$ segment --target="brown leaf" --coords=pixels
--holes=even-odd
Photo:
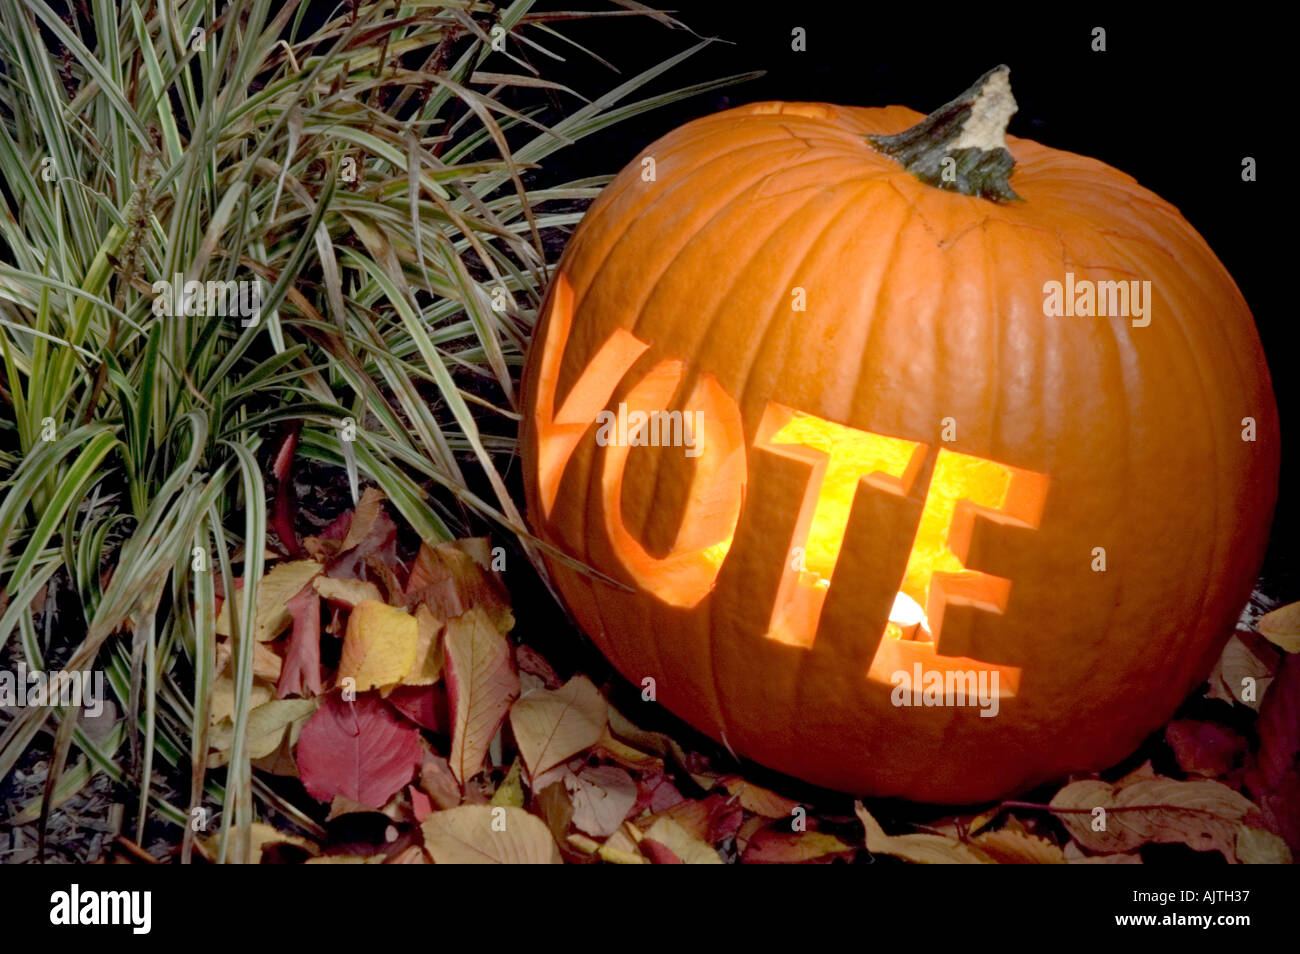
[[[461,801],[461,787],[452,773],[447,759],[425,751],[420,768],[420,785],[437,809],[442,810],[458,806]]]
[[[785,798],[769,790],[756,785],[737,775],[724,775],[717,782],[738,799],[741,805],[748,811],[774,819],[790,819],[795,809],[799,807],[799,803]]]
[[[1209,780],[1178,781],[1149,774],[1149,766],[1134,774],[1114,785],[1098,780],[1084,780],[1068,784],[1051,801],[1052,808],[1074,810],[1057,812],[1057,817],[1082,847],[1097,853],[1129,852],[1146,843],[1181,843],[1200,851],[1219,850],[1231,863],[1237,860],[1235,848],[1237,829],[1243,818],[1256,808],[1249,800],[1222,783]]]
[[[390,564],[395,562],[396,526],[383,507],[384,494],[375,487],[365,489],[348,527],[347,532],[335,556],[326,565],[325,574],[335,578],[361,579],[368,557],[377,556]]]
[[[574,815],[574,807],[563,782],[555,782],[540,790],[536,797],[537,809],[550,830],[557,845],[564,844],[568,830]]]
[[[422,824],[426,848],[436,864],[559,864],[562,860],[557,846],[545,822],[522,809],[504,806],[468,805],[437,812],[428,816]]]
[[[515,649],[516,665],[521,672],[526,672],[538,677],[542,681],[544,688],[553,690],[559,688],[563,683],[549,663],[539,652],[521,643]]]
[[[513,667],[510,643],[492,622],[485,610],[475,607],[462,615],[448,621],[445,636],[447,687],[453,722],[452,744],[450,763],[453,773],[462,784],[478,772],[492,740],[519,692],[519,678]]]
[[[856,849],[830,834],[816,831],[795,832],[781,829],[767,828],[759,831],[751,837],[742,858],[745,864],[784,864],[804,863],[822,860],[830,861],[836,856],[853,853]]]
[[[405,599],[408,606],[421,602],[427,604],[437,619],[448,619],[459,616],[473,607],[483,607],[501,631],[507,631],[514,625],[505,594],[494,573],[489,570],[490,558],[486,538],[469,538],[436,545],[423,543],[406,584]]]
[[[531,775],[536,777],[558,764],[596,744],[604,733],[607,717],[607,706],[596,687],[584,676],[578,675],[558,690],[536,690],[520,697],[510,710],[510,720],[517,744]]]
[[[1280,652],[1257,634],[1239,628],[1226,645],[1209,678],[1209,696],[1231,703],[1239,702],[1258,711],[1280,660]]]
[[[1189,774],[1207,777],[1219,777],[1229,774],[1249,748],[1246,739],[1230,729],[1216,723],[1198,720],[1183,719],[1172,722],[1166,726],[1165,737],[1182,771]]]
[[[871,854],[887,854],[917,863],[948,863],[981,864],[994,863],[992,858],[979,849],[945,836],[926,834],[887,835],[861,802],[855,802],[855,812],[866,830],[865,846]]]
[[[574,808],[572,821],[576,827],[590,835],[603,838],[613,834],[634,807],[637,797],[636,783],[626,771],[614,766],[588,766],[566,783]]]

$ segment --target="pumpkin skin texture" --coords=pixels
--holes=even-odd
[[[652,676],[657,702],[742,756],[816,784],[861,795],[968,804],[1114,764],[1134,750],[1209,672],[1249,595],[1265,546],[1278,484],[1278,420],[1267,366],[1246,301],[1205,242],[1173,206],[1104,163],[1008,136],[1017,202],[1000,203],[926,186],[864,137],[899,133],[924,118],[910,109],[760,102],[695,120],[661,138],[619,174],[591,207],[564,254],[525,369],[522,449],[529,518],[537,536],[623,586],[547,558],[555,581],[576,620],[633,684]],[[991,718],[974,705],[895,706],[891,681],[870,676],[943,451],[1022,469],[1038,495],[1018,521],[968,507],[963,566],[1010,581],[1000,610],[956,594],[943,611],[939,652],[1019,673]],[[765,418],[775,404],[873,435],[921,445],[905,477],[857,479],[810,646],[768,637],[815,461],[774,446]],[[676,447],[601,447],[593,416],[552,420],[604,346],[611,394],[597,406],[703,407],[709,435],[696,459]],[[1044,284],[1066,277],[1150,282],[1150,324],[1119,317],[1045,317]],[[703,496],[695,473],[708,465],[719,492]],[[1246,417],[1255,419],[1255,441],[1242,439]],[[654,179],[646,182],[642,157],[654,158]],[[608,462],[622,454],[621,487]],[[656,572],[676,576],[652,592]],[[653,563],[676,551],[684,563]]]

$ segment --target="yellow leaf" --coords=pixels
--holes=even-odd
[[[1241,825],[1238,829],[1236,841],[1236,854],[1241,862],[1247,864],[1291,864],[1293,859],[1287,843],[1278,836],[1270,832]]]
[[[1048,840],[1031,834],[1010,822],[999,830],[982,833],[973,839],[973,845],[999,864],[1065,864],[1064,850]]]
[[[293,723],[303,721],[317,709],[317,699],[303,699],[270,700],[251,710],[247,722],[247,749],[251,758],[262,758],[274,752],[280,745],[286,731]],[[221,751],[229,749],[233,742],[234,731],[233,720],[228,717],[212,729],[210,736],[211,748]]]
[[[349,579],[337,579],[321,575],[312,580],[312,586],[323,599],[353,608],[365,600],[382,601],[382,594],[377,586],[372,582]]]
[[[262,822],[253,822],[250,827],[251,845],[249,864],[258,864],[265,849],[278,844],[290,844],[301,848],[314,856],[320,853],[319,845],[302,837],[282,832],[270,825]],[[219,856],[220,846],[220,834],[216,834],[200,839],[213,857]]]
[[[520,808],[510,806],[466,805],[427,815],[422,824],[426,847],[436,864],[559,864],[563,861],[549,829],[543,821]]]
[[[521,763],[517,758],[512,765],[507,775],[493,795],[490,804],[496,806],[510,806],[522,808],[525,800],[521,779]]]
[[[418,629],[418,638],[415,658],[411,667],[401,680],[404,685],[423,686],[432,685],[441,679],[444,666],[444,649],[440,638],[445,627],[423,603],[417,607],[415,617]]]
[[[667,848],[685,864],[724,864],[723,860],[712,846],[688,833],[681,825],[667,817],[659,817],[645,834],[645,838],[655,841]]]
[[[234,710],[234,682],[229,676],[220,676],[213,681],[209,719],[209,724],[215,726],[223,720],[232,719]],[[250,711],[272,699],[274,694],[270,688],[254,681],[250,697]]]
[[[1267,614],[1260,618],[1257,625],[1259,633],[1275,645],[1289,653],[1300,652],[1300,602],[1286,605]]]
[[[364,600],[354,608],[348,619],[338,674],[340,679],[350,677],[356,680],[355,690],[359,691],[396,684],[410,671],[415,661],[419,640],[418,622],[406,610],[375,600]]]
[[[995,863],[992,858],[976,848],[945,836],[926,834],[887,835],[861,802],[855,802],[855,812],[866,830],[866,849],[873,854],[886,854],[916,863],[979,864]]]
[[[286,607],[287,602],[323,570],[322,564],[312,560],[300,560],[278,564],[262,577],[258,589],[253,635],[258,642],[265,642],[275,638],[288,627],[292,618]],[[221,635],[231,636],[231,600],[242,600],[241,592],[237,590],[224,601],[216,622],[216,632]]]

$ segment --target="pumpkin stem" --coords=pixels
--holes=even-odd
[[[867,135],[867,139],[878,151],[894,159],[919,180],[935,187],[995,201],[1020,200],[1008,182],[1015,162],[1005,143],[1005,131],[1010,118],[1018,109],[1011,90],[1008,66],[999,65],[986,73],[964,93],[930,113],[925,119],[901,133],[890,135]]]

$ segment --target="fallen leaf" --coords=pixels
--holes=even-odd
[[[1276,788],[1287,774],[1294,771],[1300,758],[1300,657],[1289,656],[1283,661],[1268,695],[1262,704],[1256,726],[1259,741],[1253,765],[1261,779],[1259,787],[1267,789]]]
[[[666,863],[653,856],[654,844],[663,846],[682,864],[724,864],[723,860],[712,846],[691,835],[671,818],[661,817],[645,832],[645,837],[639,845],[653,863]],[[647,842],[653,843],[647,847]]]
[[[658,814],[678,803],[685,801],[684,797],[663,771],[647,773],[638,782],[638,797],[636,812],[647,811],[653,814]]]
[[[386,860],[384,864],[429,864],[430,860],[422,847],[417,845],[411,845]]]
[[[886,854],[917,863],[943,863],[984,864],[993,863],[993,859],[979,850],[954,839],[939,835],[923,834],[887,835],[860,801],[855,803],[855,813],[862,822],[866,831],[865,846],[871,854]]]
[[[972,844],[995,862],[1001,864],[1064,864],[1066,860],[1062,849],[1047,839],[1026,832],[1018,823],[1009,822],[998,830],[984,832],[972,838]]]
[[[734,836],[743,821],[743,809],[737,801],[719,793],[713,793],[700,800],[684,799],[672,805],[660,813],[651,817],[650,823],[660,818],[668,818],[680,825],[687,833],[707,843],[715,845],[724,839]]]
[[[524,794],[521,780],[522,768],[520,761],[516,759],[512,764],[510,769],[490,801],[490,805],[505,805],[522,808],[524,804]]]
[[[271,754],[279,747],[286,731],[293,722],[305,719],[315,711],[317,704],[315,699],[268,700],[250,711],[247,722],[246,739],[247,752],[251,758],[261,758]],[[231,748],[234,735],[233,719],[227,718],[210,730],[209,741],[212,748],[223,752]]]
[[[420,775],[420,787],[429,796],[435,808],[442,810],[458,806],[462,799],[461,787],[451,771],[447,759],[432,753],[425,753],[421,762]]]
[[[287,602],[286,608],[291,615],[293,623],[286,647],[284,663],[277,689],[277,696],[281,698],[294,694],[315,696],[322,692],[320,657],[320,598],[311,587],[304,587]]]
[[[350,609],[367,600],[382,601],[382,595],[379,589],[374,583],[352,579],[338,579],[326,576],[318,576],[312,580],[312,586],[320,597],[329,601],[346,607]]]
[[[1228,641],[1209,678],[1209,697],[1233,703],[1239,702],[1256,710],[1260,707],[1278,663],[1279,652],[1257,634],[1239,629]]]
[[[423,543],[407,580],[405,599],[408,606],[418,603],[425,603],[438,619],[448,619],[458,617],[475,607],[483,609],[502,632],[508,632],[514,623],[504,589],[490,568],[490,551],[487,538],[468,538],[434,545]]]
[[[566,783],[574,807],[573,824],[582,831],[595,837],[606,837],[614,833],[635,806],[637,799],[637,785],[625,770],[614,766],[588,766]]]
[[[680,858],[665,845],[654,839],[646,837],[639,843],[638,847],[652,864],[685,864]]]
[[[437,732],[446,732],[448,728],[447,724],[445,691],[439,686],[417,686],[398,685],[387,695],[386,701],[405,716],[424,728]]]
[[[403,609],[374,600],[364,600],[354,608],[348,620],[339,666],[338,679],[354,678],[356,691],[395,685],[410,671],[415,661],[419,640],[419,629],[416,619]]]
[[[420,736],[417,728],[397,716],[383,701],[373,696],[360,696],[353,702],[344,702],[339,693],[330,693],[301,731],[297,759],[301,779],[309,794],[323,803],[340,794],[371,808],[379,809],[409,781],[421,759]]]
[[[761,830],[770,823],[770,820],[758,815],[752,815],[745,820],[737,831],[735,838],[736,850],[742,857],[753,837]]]
[[[1293,860],[1289,847],[1283,839],[1273,833],[1241,825],[1238,830],[1235,849],[1238,859],[1245,864],[1291,864]]]
[[[750,838],[742,859],[745,864],[771,864],[804,863],[819,860],[830,860],[832,856],[855,852],[854,847],[829,834],[815,831],[797,832],[768,828],[759,831]]]
[[[431,814],[422,823],[426,848],[436,864],[558,864],[562,862],[559,850],[546,823],[518,807],[480,805],[457,807]]]
[[[526,645],[521,644],[515,647],[516,666],[523,673],[529,673],[539,678],[546,689],[555,689],[562,685],[563,681],[559,677],[546,659],[537,651]]]
[[[739,800],[740,804],[748,811],[774,819],[790,819],[795,809],[799,807],[798,803],[780,796],[769,790],[756,785],[737,775],[727,775],[719,778],[718,783]]]
[[[265,642],[275,638],[291,624],[291,614],[287,607],[287,602],[323,570],[322,565],[314,560],[298,560],[278,564],[263,576],[259,584],[256,602],[256,612],[252,632],[257,642]],[[231,600],[225,600],[216,620],[216,632],[221,635],[231,636]]]
[[[413,785],[408,787],[408,795],[411,801],[412,811],[417,823],[422,822],[434,809],[431,798],[422,790]]]
[[[329,577],[359,579],[369,557],[377,556],[389,563],[396,562],[396,526],[383,508],[384,494],[374,487],[364,489],[337,553],[325,565],[325,574]]]
[[[1201,720],[1181,719],[1168,724],[1165,729],[1165,738],[1173,752],[1181,770],[1185,773],[1213,778],[1226,775],[1235,767],[1248,748],[1246,739],[1234,731],[1216,723]]]
[[[1236,862],[1235,846],[1238,825],[1255,807],[1247,798],[1220,782],[1205,779],[1182,781],[1149,775],[1149,765],[1146,772],[1113,785],[1096,779],[1073,782],[1060,790],[1050,803],[1060,820],[1080,846],[1097,853],[1129,852],[1146,843],[1181,843],[1199,851],[1220,850],[1229,862]],[[1105,824],[1104,830],[1094,830],[1094,824]]]
[[[1300,602],[1286,605],[1264,615],[1257,621],[1257,628],[1260,634],[1287,653],[1300,653]]]
[[[224,719],[232,719],[234,710],[234,682],[229,676],[220,676],[214,679],[209,712],[209,724],[214,726]],[[272,699],[273,691],[262,683],[254,682],[250,695],[250,711]]]
[[[574,677],[558,690],[536,690],[518,699],[510,710],[510,719],[516,742],[532,777],[537,777],[549,769],[597,743],[604,733],[607,716],[607,706],[596,687],[584,675]]]
[[[616,762],[628,769],[642,773],[663,773],[665,766],[663,759],[640,751],[615,738],[607,728],[592,751],[594,755]]]
[[[453,725],[450,765],[454,775],[462,783],[479,772],[490,744],[519,692],[519,678],[513,667],[509,641],[493,624],[485,611],[476,607],[458,617],[448,620],[445,634],[446,682]]]
[[[302,837],[283,832],[266,823],[253,821],[250,826],[250,838],[251,846],[249,864],[260,864],[264,850],[283,844],[292,845],[300,848],[312,855],[319,855],[320,847],[316,843]],[[217,857],[220,851],[220,834],[214,834],[201,840],[212,856]]]
[[[417,607],[415,615],[418,637],[415,658],[410,669],[401,680],[404,685],[417,686],[429,686],[441,680],[444,667],[444,651],[441,639],[444,626],[423,603]]]
[[[547,786],[536,794],[536,806],[557,844],[563,843],[574,814],[574,808],[565,786],[561,781]]]

